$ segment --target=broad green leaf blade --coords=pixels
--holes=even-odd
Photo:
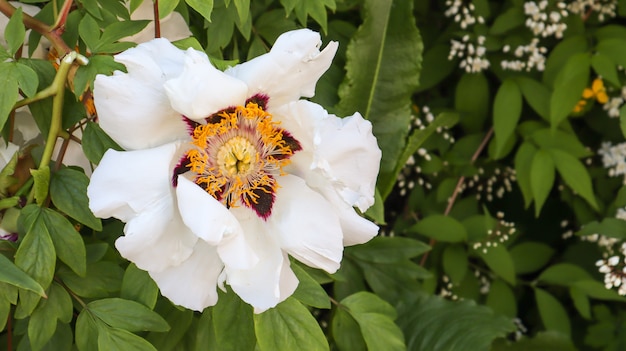
[[[523,337],[520,340],[512,341],[502,339],[496,340],[492,346],[491,351],[539,351],[578,351],[569,337],[558,332],[552,331],[538,332],[533,338]]]
[[[456,244],[450,244],[452,245],[447,245],[443,252],[442,262],[443,270],[453,283],[461,284],[468,270],[468,256],[466,250],[462,245]]]
[[[123,149],[105,133],[99,125],[92,122],[88,122],[83,135],[82,144],[82,148],[89,161],[95,164],[98,164],[104,154],[108,149],[112,149],[122,151]]]
[[[506,79],[501,85],[495,97],[493,111],[494,127],[494,131],[496,143],[496,154],[500,156],[505,156],[501,154],[507,141],[514,132],[522,112],[522,94],[515,81],[511,79]]]
[[[21,46],[23,45],[25,36],[25,28],[23,22],[23,13],[21,7],[17,7],[15,11],[9,20],[8,24],[6,24],[6,28],[4,28],[4,37],[8,45],[9,52],[11,56],[14,56]]]
[[[95,316],[103,321],[109,326],[133,332],[136,331],[155,331],[164,332],[169,330],[170,328],[166,321],[155,312],[143,305],[134,301],[117,298],[108,298],[94,301],[88,304],[86,308]]]
[[[342,114],[348,115],[358,111],[367,119],[373,123],[373,130],[382,151],[381,172],[386,174],[392,172],[403,149],[411,114],[410,108],[411,96],[417,85],[421,68],[422,41],[412,16],[413,1],[404,0],[396,1],[386,0],[366,0],[363,7],[364,21],[348,45],[347,51],[346,78],[339,88],[340,103],[338,107]]]
[[[213,8],[214,4],[214,0],[185,0],[186,3],[195,10],[203,16],[207,21],[211,22],[211,15]]]
[[[90,351],[98,349],[98,322],[102,323],[101,321],[97,321],[90,312],[89,310],[83,309],[78,316],[75,329],[76,333],[76,344],[77,348],[81,351]]]
[[[87,272],[84,277],[80,277],[70,270],[66,268],[62,268],[57,271],[58,275],[69,288],[78,295],[82,297],[93,297],[93,298],[109,296],[111,292],[119,291],[124,271],[118,265],[111,262],[103,261],[99,261],[87,264]]]
[[[576,235],[588,235],[599,234],[613,238],[622,239],[626,239],[626,221],[616,218],[606,218],[599,222],[595,221],[585,224],[580,231],[577,232]]]
[[[142,20],[138,21],[124,21],[114,22],[107,26],[104,30],[100,39],[99,44],[99,48],[104,44],[112,43],[121,39],[125,37],[133,35],[139,32],[147,26],[150,21],[146,20]]]
[[[541,128],[531,133],[530,138],[540,149],[557,149],[568,153],[577,158],[588,157],[593,155],[585,145],[579,140],[577,135],[572,132],[567,132],[560,130],[552,130],[549,128]]]
[[[517,315],[517,302],[513,291],[508,284],[501,280],[494,280],[489,287],[489,291],[485,305],[491,308],[496,313],[505,315],[511,318],[515,318]]]
[[[2,86],[2,94],[0,94],[0,128],[2,128],[5,124],[13,107],[17,101],[19,96],[18,83],[16,75],[13,69],[10,69],[14,66],[10,63],[0,63],[0,86]]]
[[[537,149],[532,143],[524,142],[519,148],[515,157],[514,161],[518,185],[522,193],[524,200],[524,207],[528,208],[532,202],[533,196],[533,191],[531,185],[531,168]]]
[[[145,351],[158,351],[155,347],[147,341],[139,336],[123,329],[113,328],[105,327],[107,326],[98,325],[98,336],[97,338],[98,350],[117,350],[122,351],[122,350]]]
[[[510,252],[514,265],[515,271],[519,274],[526,274],[534,272],[546,265],[554,253],[554,249],[542,242],[523,242],[513,247]]]
[[[326,309],[330,309],[330,300],[328,295],[321,285],[302,268],[296,263],[292,263],[291,267],[298,279],[298,285],[296,290],[293,295],[297,300],[306,305],[318,308]]]
[[[369,350],[405,350],[406,348],[401,329],[393,322],[397,315],[395,308],[375,295],[367,292],[359,292],[348,297],[342,300],[341,304],[347,308],[349,313],[359,326],[362,335]]]
[[[593,280],[581,280],[573,283],[572,286],[577,288],[584,293],[590,297],[601,300],[616,301],[626,301],[626,297],[619,295],[615,290],[607,289],[603,283]]]
[[[366,350],[367,348],[359,325],[346,309],[338,308],[333,316],[331,323],[332,332],[333,338],[340,351]]]
[[[591,58],[591,65],[595,72],[604,79],[612,84],[617,87],[621,86],[616,65],[614,61],[607,55],[600,52],[596,52]],[[626,40],[622,42],[626,45]]]
[[[577,265],[570,263],[559,263],[549,267],[541,273],[537,280],[553,284],[568,286],[578,281],[585,280],[591,280],[593,279],[587,271]]]
[[[598,205],[595,199],[595,195],[593,189],[591,179],[586,167],[575,157],[568,153],[560,150],[550,149],[548,151],[551,155],[555,165],[559,173],[567,185],[587,201],[594,209],[598,209]]]
[[[243,301],[231,290],[224,294],[220,292],[218,302],[211,310],[203,313],[211,313],[215,338],[215,342],[219,350],[230,351],[239,351],[254,350],[256,342],[254,330],[253,309],[251,306]]]
[[[553,186],[555,177],[555,165],[550,153],[540,148],[534,155],[530,169],[530,184],[532,193],[535,203],[535,215],[538,216]]]
[[[490,308],[483,306],[477,306],[475,302],[471,300],[452,302],[437,296],[417,295],[402,301],[397,308],[400,313],[397,322],[404,332],[406,339],[407,349],[414,351],[453,351],[488,350],[493,340],[516,330],[515,326],[510,318],[494,314]]]
[[[582,316],[587,319],[591,319],[591,310],[589,298],[583,291],[572,285],[569,290],[570,296],[573,302],[576,309],[580,314]]]
[[[39,79],[36,72],[30,67],[24,64],[18,62],[14,64],[15,69],[20,88],[24,93],[27,97],[31,97],[35,95],[39,83]]]
[[[50,288],[48,299],[42,299],[37,308],[33,311],[28,324],[28,337],[32,347],[36,350],[40,349],[51,339],[55,332],[57,327],[57,319],[64,317],[65,322],[69,323],[72,317],[72,303],[69,295],[60,285],[53,283]],[[67,317],[69,313],[69,320]]]
[[[101,36],[99,25],[93,17],[89,15],[85,15],[81,20],[78,29],[80,36],[83,40],[89,49],[92,50],[98,46],[100,42],[100,34]]]
[[[193,311],[185,309],[182,310],[168,302],[161,300],[162,303],[157,304],[157,311],[159,315],[163,316],[171,327],[170,331],[166,333],[160,332],[150,332],[145,339],[151,343],[159,350],[174,350],[176,346],[182,344],[185,337],[192,323],[194,315]],[[208,334],[215,335],[210,330]],[[209,349],[211,350],[218,349],[217,347]],[[198,351],[205,350],[207,349],[198,349]],[[206,315],[210,313],[205,313]]]
[[[375,293],[387,301],[392,302],[396,301],[404,294],[413,292],[420,289],[417,279],[429,279],[432,275],[429,271],[410,260],[393,263],[372,263],[361,261],[357,261],[358,265],[362,268],[366,282]]]
[[[416,233],[444,242],[463,242],[467,240],[467,233],[465,227],[457,220],[451,217],[442,215],[431,215],[421,220],[416,224],[409,228],[408,231],[412,233]]]
[[[587,85],[590,68],[590,56],[586,53],[581,53],[573,56],[568,59],[565,65],[558,74],[554,83],[554,88],[550,102],[550,118],[551,126],[554,130],[572,111],[577,102],[581,99],[583,91]]]
[[[595,49],[598,53],[611,59],[615,65],[623,66],[626,65],[626,38],[607,38],[599,41]]]
[[[102,231],[102,226],[100,219],[95,217],[89,208],[89,200],[87,196],[87,187],[89,183],[89,178],[82,172],[69,168],[62,168],[52,176],[50,187],[50,194],[52,201],[56,207],[79,222],[88,226],[97,231]]]
[[[41,206],[46,199],[48,195],[50,182],[50,169],[47,165],[46,167],[39,169],[31,169],[30,172],[33,177],[34,181],[34,197],[36,201],[37,205]]]
[[[384,237],[378,236],[364,244],[347,248],[345,253],[353,256],[358,259],[371,262],[382,263],[390,263],[399,262],[411,258],[416,257],[430,250],[430,246],[420,241],[413,239],[401,237]]]
[[[323,332],[315,319],[307,309],[299,302],[293,298],[288,298],[275,307],[260,314],[254,314],[254,323],[257,341],[257,349],[261,351],[288,350],[296,350],[300,349],[313,351],[320,350],[329,350],[329,346]]]
[[[143,304],[149,308],[153,309],[155,306],[159,292],[158,287],[154,281],[147,272],[137,268],[135,264],[131,262],[128,266],[125,272],[122,282],[120,297],[128,300],[132,300]]]
[[[503,245],[489,247],[486,253],[481,249],[476,250],[477,255],[480,256],[491,270],[511,285],[516,285],[516,275],[513,261],[509,252]]]
[[[468,73],[463,75],[457,84],[455,94],[455,109],[461,113],[460,125],[469,133],[473,133],[482,131],[483,125],[487,119],[489,112],[490,101],[489,86],[486,77],[481,73]]]
[[[536,113],[544,119],[548,121],[550,116],[550,91],[546,86],[539,82],[525,76],[517,76],[515,79],[526,101]]]
[[[15,264],[35,279],[42,287],[47,288],[50,284],[54,274],[56,259],[56,253],[53,242],[49,233],[49,229],[43,221],[40,215],[39,207],[33,204],[24,208],[20,216],[18,225],[25,234],[24,238],[17,251],[15,257]]]
[[[546,329],[560,332],[566,335],[571,335],[571,330],[570,321],[567,312],[559,301],[559,300],[547,292],[539,288],[535,288],[534,291],[538,310],[542,321]]]
[[[27,274],[21,270],[12,262],[3,255],[0,255],[0,281],[14,286],[34,292],[43,297],[46,296],[45,292],[41,285],[34,280]]]

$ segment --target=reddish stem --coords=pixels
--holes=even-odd
[[[155,38],[160,38],[161,36],[160,23],[160,18],[158,6],[158,0],[154,0],[153,9],[154,9],[154,13],[155,33]]]

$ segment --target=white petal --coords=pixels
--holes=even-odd
[[[277,192],[276,198],[269,221],[272,231],[277,237],[281,248],[300,261],[312,267],[323,269],[330,273],[334,273],[339,268],[343,250],[341,226],[337,215],[322,196],[308,187],[302,179],[292,175],[286,175],[277,179],[280,186]]]
[[[216,289],[218,276],[222,270],[223,265],[213,247],[200,240],[199,240],[194,248],[192,255],[186,260],[177,266],[169,268],[161,272],[149,272],[152,278],[155,280],[161,291],[162,295],[169,299],[175,304],[197,311],[201,311],[217,302],[218,297]]]
[[[376,181],[379,170],[381,151],[378,146],[376,138],[372,135],[372,124],[364,119],[357,113],[349,117],[341,118],[331,115],[320,123],[316,140],[316,148],[314,156],[314,169],[320,170],[333,183],[344,200],[352,206],[356,206],[363,212],[373,204]]]
[[[89,206],[95,215],[102,218],[113,217],[126,221],[141,213],[165,197],[172,197],[171,183],[170,176],[178,154],[178,145],[173,143],[152,149],[123,152],[112,150],[107,151],[92,176],[87,191],[90,202]]]
[[[272,237],[272,233],[268,232],[266,223],[255,215],[251,210],[243,208],[231,209],[240,221],[247,239],[259,259],[258,263],[250,269],[234,269],[226,265],[225,269],[226,275],[226,281],[231,287],[243,300],[252,305],[257,313],[273,307],[291,295],[297,286],[297,279],[290,267],[288,258]]]
[[[248,88],[244,83],[216,69],[210,62],[205,54],[191,48],[186,51],[184,70],[181,75],[166,82],[164,86],[173,108],[187,117],[193,119],[203,119],[220,110],[233,106],[243,104],[248,96]]]
[[[10,142],[5,144],[4,140],[0,140],[0,170],[2,170],[10,161],[15,154],[15,153],[19,151],[19,147],[16,145]]]
[[[270,52],[229,69],[226,73],[243,80],[248,86],[250,96],[260,93],[270,96],[269,107],[274,108],[289,102],[298,100],[301,96],[312,97],[315,92],[315,86],[320,77],[329,67],[338,47],[338,42],[330,42],[323,51],[319,51],[321,42],[319,33],[306,29],[301,29],[284,33],[276,41]]]
[[[258,258],[244,238],[243,230],[234,215],[222,204],[193,182],[179,175],[176,192],[180,213],[184,222],[191,231],[210,245],[219,245],[218,252],[223,261],[228,265],[234,268],[243,269],[251,267],[258,262]]]
[[[192,250],[198,239],[184,224],[177,212],[172,197],[164,197],[144,210],[137,216],[129,220],[124,229],[124,236],[119,237],[114,244],[123,257],[133,262],[141,269],[158,272],[181,263],[191,255]]]
[[[119,41],[129,41],[139,43],[146,42],[154,38],[155,33],[154,14],[152,1],[143,1],[140,5],[131,15],[131,20],[152,20],[145,28],[137,34],[123,38]],[[174,41],[186,38],[192,35],[185,21],[180,13],[174,11],[170,14],[160,20],[161,37],[168,39],[170,41]],[[129,7],[130,3],[128,1],[125,6]]]
[[[119,145],[129,150],[142,149],[156,146],[188,137],[188,132],[180,114],[172,109],[162,85],[165,80],[181,72],[183,63],[183,53],[164,39],[157,39],[128,50],[116,56],[116,60],[126,65],[128,73],[115,72],[112,76],[97,75],[94,85],[94,102],[98,113],[100,125]]]

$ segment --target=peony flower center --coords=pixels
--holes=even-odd
[[[266,97],[253,97],[243,106],[232,107],[218,112],[206,118],[206,125],[186,119],[190,127],[191,147],[174,171],[174,184],[176,184],[176,175],[191,171],[194,175],[194,182],[227,207],[245,206],[252,209],[263,219],[268,218],[271,212],[275,194],[278,187],[277,176],[284,175],[283,168],[290,163],[290,157],[301,148],[299,142],[286,131],[279,127],[279,123],[272,120],[272,116],[264,108]]]

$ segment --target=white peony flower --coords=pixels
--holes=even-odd
[[[332,273],[339,268],[344,246],[367,242],[378,233],[378,227],[358,214],[352,206],[364,211],[373,204],[375,185],[381,154],[369,123],[357,113],[343,119],[327,113],[321,106],[299,98],[312,96],[318,79],[329,67],[339,44],[331,42],[321,53],[319,33],[304,29],[281,34],[270,52],[222,72],[213,67],[204,53],[191,49],[182,52],[164,39],[156,39],[119,54],[114,59],[126,65],[128,73],[115,72],[113,76],[98,76],[95,81],[94,96],[101,127],[128,152],[107,151],[93,174],[88,190],[91,210],[100,218],[115,217],[125,222],[124,235],[117,239],[116,246],[120,254],[151,274],[164,295],[176,304],[200,311],[217,302],[216,287],[225,283],[258,313],[275,306],[293,293],[299,283],[290,266],[288,255],[310,266]]]

